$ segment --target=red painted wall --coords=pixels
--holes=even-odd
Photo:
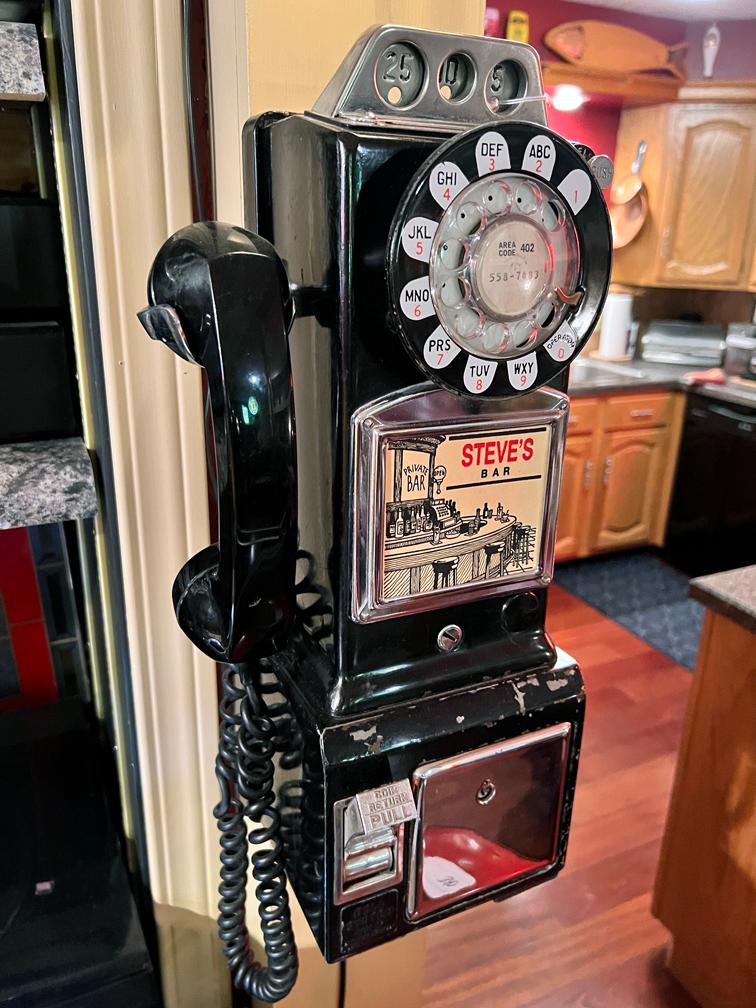
[[[619,125],[620,109],[615,106],[601,104],[593,100],[589,100],[580,109],[573,112],[560,112],[549,106],[547,112],[549,127],[569,140],[585,144],[597,153],[605,154],[614,160],[617,134]]]
[[[714,68],[713,79],[730,80],[753,79],[756,75],[756,19],[739,21],[717,21],[721,35],[720,46]],[[702,41],[710,21],[688,22],[686,36],[688,44],[687,63],[689,80],[700,79],[703,75]]]

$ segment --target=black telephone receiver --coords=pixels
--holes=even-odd
[[[271,244],[239,227],[212,222],[189,225],[169,238],[157,254],[148,280],[150,306],[138,314],[150,337],[163,342],[179,356],[205,368],[210,395],[217,471],[219,540],[190,559],[177,575],[173,588],[174,609],[181,628],[202,652],[224,664],[221,735],[216,768],[222,799],[214,811],[221,834],[220,934],[236,985],[261,1001],[277,1001],[288,993],[297,978],[297,959],[287,895],[279,812],[273,790],[274,754],[293,746],[286,704],[268,705],[264,697],[276,686],[262,683],[258,660],[284,644],[294,616],[297,521],[296,450],[291,370],[287,336],[294,315],[285,270]],[[251,846],[270,845],[251,854],[268,965],[262,968],[250,954],[245,919],[245,892],[248,838],[245,818],[260,825],[248,834]]]
[[[490,899],[503,899],[557,875],[565,860],[584,713],[583,683],[575,661],[555,647],[544,627],[567,418],[566,367],[587,341],[601,310],[609,280],[611,236],[603,195],[611,163],[548,130],[537,53],[521,43],[382,26],[360,38],[309,113],[266,113],[246,125],[243,138],[247,225],[258,233],[219,223],[194,224],[170,238],[155,258],[142,322],[152,337],[206,370],[212,410],[219,510],[219,541],[192,558],[177,576],[172,595],[179,624],[199,649],[224,665],[217,775],[222,798],[215,810],[221,835],[220,934],[236,986],[264,1001],[281,1000],[297,980],[297,959],[286,886],[288,880],[325,957],[334,962]],[[263,966],[251,953],[244,915],[249,843],[267,961]],[[274,764],[300,774],[274,789]],[[295,451],[293,387],[298,397],[299,459]],[[297,583],[296,560],[305,553],[309,572]],[[297,486],[305,505],[298,525]]]
[[[267,240],[235,226],[212,222],[190,225],[170,237],[156,256],[149,278],[149,306],[138,317],[152,338],[162,341],[179,356],[205,368],[210,394],[217,469],[219,540],[190,559],[175,579],[173,595],[177,620],[186,634],[209,658],[233,663],[266,653],[280,634],[283,640],[293,618],[297,520],[296,451],[292,383],[287,337],[294,312],[283,263]]]

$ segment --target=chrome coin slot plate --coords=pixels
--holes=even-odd
[[[394,25],[370,28],[354,45],[312,108],[313,114],[356,124],[372,124],[402,128],[451,132],[482,123],[495,123],[518,117],[542,125],[546,124],[545,100],[539,59],[536,50],[526,44],[480,36],[462,36]]]

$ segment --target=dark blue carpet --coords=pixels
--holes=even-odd
[[[644,551],[570,562],[556,567],[555,582],[627,629],[681,665],[692,669],[695,663],[703,617],[704,606],[688,597],[688,577]]]

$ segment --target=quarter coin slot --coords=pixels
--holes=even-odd
[[[414,103],[421,94],[426,74],[424,58],[413,45],[400,42],[388,46],[378,58],[375,69],[375,80],[376,90],[385,103],[395,108],[406,108]]]

